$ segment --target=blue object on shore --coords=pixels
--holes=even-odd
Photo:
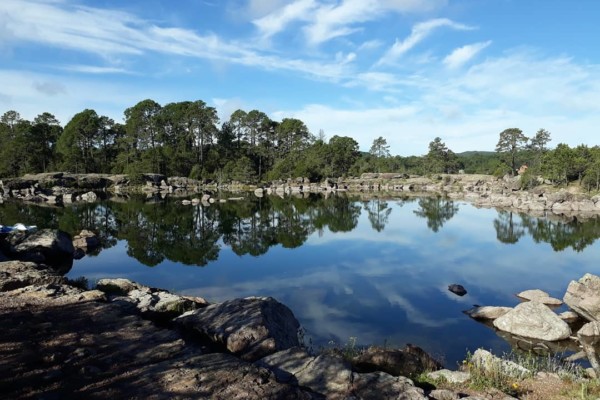
[[[15,231],[25,232],[28,231],[34,231],[38,228],[35,226],[26,226],[22,223],[18,223],[12,226],[6,226],[0,225],[0,233],[9,233]]]

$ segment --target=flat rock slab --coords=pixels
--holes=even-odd
[[[185,343],[177,331],[158,328],[152,323],[116,304],[97,301],[103,293],[96,291],[77,291],[50,284],[51,288],[31,286],[0,294],[0,355],[0,392],[3,398],[17,399],[34,398],[70,398],[103,399],[115,398],[170,399],[208,398],[215,399],[310,399],[312,395],[295,386],[278,383],[271,372],[226,354],[203,354],[205,349]]]
[[[32,262],[14,261],[7,261],[5,262],[0,262],[0,292],[12,290],[25,287],[30,285],[41,284],[57,284],[64,283],[64,278],[46,267]]]
[[[589,321],[600,321],[600,277],[588,273],[577,281],[571,281],[563,298],[563,301],[575,312]]]
[[[561,300],[551,297],[548,293],[538,289],[531,289],[533,290],[528,290],[518,293],[516,296],[524,300],[541,302],[542,303],[551,306],[559,306],[563,304]]]
[[[179,327],[187,332],[199,334],[224,347],[232,353],[247,361],[255,361],[267,355],[299,345],[298,332],[300,325],[289,308],[270,297],[250,297],[241,299],[236,299],[213,305],[184,314],[174,320]]]
[[[493,321],[493,325],[498,329],[519,336],[547,341],[556,341],[566,339],[571,335],[571,331],[567,323],[562,320],[547,306],[541,303],[532,301],[519,304],[514,308],[502,316]]]

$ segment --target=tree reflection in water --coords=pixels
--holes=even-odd
[[[356,228],[361,212],[365,211],[373,230],[382,233],[392,214],[392,208],[387,200],[379,198],[363,201],[344,195],[328,196],[311,195],[304,198],[291,197],[283,199],[276,196],[261,198],[251,196],[242,201],[230,201],[221,204],[184,206],[177,200],[148,202],[140,198],[133,198],[125,202],[112,201],[74,204],[68,207],[43,207],[17,202],[7,202],[0,205],[0,222],[6,226],[20,222],[30,225],[58,228],[73,235],[84,229],[93,230],[98,236],[102,245],[92,256],[103,249],[112,247],[122,240],[127,241],[127,254],[148,266],[156,266],[166,259],[188,265],[203,266],[217,259],[222,245],[228,246],[237,255],[261,256],[275,246],[295,248],[304,244],[310,235],[328,230],[332,232],[348,232]],[[600,218],[591,218],[587,220],[538,218],[506,211],[499,211],[493,223],[499,241],[508,244],[515,244],[527,233],[537,242],[548,242],[556,252],[569,248],[579,252],[596,241],[600,234]],[[451,200],[437,197],[418,198],[414,215],[426,219],[429,229],[437,233],[458,211],[458,205]],[[394,200],[396,207],[415,207],[413,197]]]

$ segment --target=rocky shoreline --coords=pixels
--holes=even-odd
[[[100,279],[93,289],[64,277],[76,251],[68,235],[59,231],[43,229],[34,233],[14,232],[0,235],[0,243],[7,255],[21,259],[0,262],[0,319],[3,329],[0,339],[0,391],[6,398],[60,398],[67,396],[90,398],[118,398],[311,399],[477,399],[491,397],[468,392],[469,371],[450,371],[420,348],[410,345],[402,349],[371,348],[347,355],[342,349],[316,354],[310,354],[299,339],[300,325],[289,308],[270,297],[248,297],[212,304],[199,297],[180,296],[161,289],[147,287],[125,279]],[[513,337],[535,343],[548,343],[569,340],[583,348],[579,355],[588,357],[597,374],[600,370],[600,361],[596,352],[600,337],[600,277],[588,274],[569,285],[563,301],[573,310],[557,315],[550,307],[563,303],[538,289],[518,294],[525,301],[515,307],[478,307],[465,313],[477,320],[493,320],[494,328]],[[502,360],[480,348],[468,360],[484,369],[498,364],[518,378],[532,373],[524,367]],[[417,386],[412,379],[428,372],[428,379],[449,383],[453,390]],[[80,245],[88,243],[89,235],[82,235],[73,242]],[[491,398],[511,398],[495,393]]]
[[[32,175],[0,181],[0,199],[15,199],[43,204],[58,205],[81,201],[94,202],[99,197],[126,196],[132,193],[144,193],[150,196],[198,196],[192,200],[184,200],[190,204],[194,201],[205,204],[216,201],[215,194],[221,191],[253,191],[257,197],[273,194],[281,196],[292,195],[301,196],[311,193],[357,193],[369,195],[433,195],[469,202],[478,207],[492,207],[540,216],[548,214],[589,217],[600,214],[600,195],[590,195],[579,191],[577,186],[558,189],[540,180],[536,186],[528,190],[522,190],[521,178],[506,176],[500,179],[489,175],[445,174],[423,177],[387,173],[373,174],[363,174],[360,178],[326,179],[322,182],[310,182],[305,178],[276,181],[260,187],[244,185],[236,182],[225,185],[179,177],[168,177],[158,174],[142,174],[135,181],[126,175],[92,174],[70,174],[58,172]]]

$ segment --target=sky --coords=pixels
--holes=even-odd
[[[559,143],[597,145],[600,122],[600,24],[600,1],[588,0],[95,0],[0,0],[0,114],[13,109],[29,120],[45,111],[54,114],[64,126],[75,114],[88,108],[122,123],[124,110],[149,97],[162,105],[177,101],[202,100],[218,110],[221,122],[227,121],[233,111],[259,109],[273,119],[300,118],[316,136],[322,129],[326,137],[352,136],[366,152],[376,137],[385,137],[393,155],[421,155],[427,153],[429,143],[438,136],[455,152],[474,150],[494,151],[501,130],[517,127],[530,137],[541,127],[551,132],[551,148]]]

